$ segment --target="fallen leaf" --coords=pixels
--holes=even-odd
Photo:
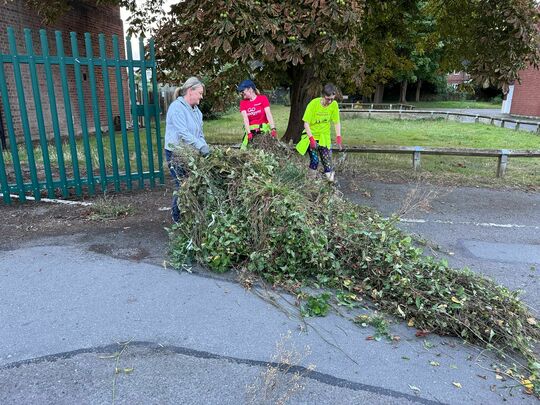
[[[409,388],[415,392],[418,393],[421,391],[419,388],[413,385],[409,385]]]
[[[528,317],[530,318],[527,318],[527,322],[531,325],[536,325],[537,323],[536,319],[532,317]]]
[[[397,307],[397,309],[400,315],[404,318],[406,317],[406,316],[403,310],[401,308],[399,304]]]
[[[521,383],[526,389],[531,390],[533,389],[533,383],[528,379],[523,379],[522,378]]]
[[[462,387],[462,385],[458,382],[453,382],[452,384],[456,387],[461,389]]]
[[[125,374],[129,374],[133,372],[134,370],[134,368],[124,368],[123,371]]]
[[[416,334],[414,335],[417,337],[424,337],[430,334],[430,331],[426,330],[417,330]]]
[[[392,336],[392,340],[398,342],[401,340],[401,337],[397,335],[393,335],[395,336]]]
[[[409,327],[413,327],[414,325],[414,318],[413,318],[409,319],[409,320],[407,324]]]
[[[410,358],[406,356],[405,356],[400,357],[404,360],[410,360]]]
[[[452,296],[451,299],[451,301],[458,304],[462,304],[462,303],[459,299],[454,296]]]
[[[440,366],[440,363],[435,361],[431,361],[430,364],[432,366],[436,367]]]
[[[499,374],[496,374],[496,378],[497,380],[501,380],[503,381],[505,380],[504,377]]]
[[[485,375],[477,375],[478,377],[483,379],[486,380],[487,378],[487,376]]]
[[[376,339],[372,336],[368,336],[367,338],[366,336],[366,340],[374,340]]]

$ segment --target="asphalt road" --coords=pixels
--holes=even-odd
[[[293,404],[360,404],[450,403],[454,404],[537,403],[536,399],[522,393],[513,380],[497,380],[491,366],[501,361],[479,348],[463,344],[460,340],[435,336],[415,338],[415,330],[396,320],[390,331],[401,338],[399,342],[366,340],[376,331],[354,325],[349,319],[355,313],[334,313],[325,318],[300,318],[293,297],[261,289],[246,290],[236,282],[199,273],[175,272],[154,263],[116,259],[115,252],[95,253],[94,243],[83,235],[34,240],[0,253],[0,404],[104,404],[108,403],[191,404],[275,403],[282,393]],[[348,184],[350,199],[379,208],[386,214],[402,210],[405,201],[411,201],[401,226],[439,245],[432,253],[447,257],[455,266],[468,266],[514,288],[524,288],[524,301],[538,308],[540,197],[536,194],[470,189],[424,189],[413,185]],[[269,371],[267,362],[283,362],[284,357],[294,358],[290,373]],[[256,398],[250,398],[250,386],[255,386]],[[408,194],[415,189],[419,204]],[[294,372],[301,374],[297,382],[294,377]],[[296,382],[304,389],[294,390]]]

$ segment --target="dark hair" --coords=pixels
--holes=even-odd
[[[322,94],[324,96],[331,96],[336,94],[337,90],[336,88],[332,83],[328,83],[323,87]]]

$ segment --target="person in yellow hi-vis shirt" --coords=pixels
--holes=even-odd
[[[335,101],[336,89],[334,85],[329,83],[325,85],[322,92],[322,96],[311,100],[306,109],[303,117],[304,125],[304,130],[300,141],[295,147],[303,156],[307,151],[310,159],[309,169],[313,172],[309,173],[314,176],[319,164],[319,157],[324,169],[325,175],[330,182],[334,182],[335,179],[331,156],[331,129],[330,122],[334,123],[336,136],[336,142],[341,149],[342,142],[341,131],[338,103]]]

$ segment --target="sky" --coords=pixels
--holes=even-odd
[[[130,14],[128,10],[122,7],[121,6],[120,15],[122,19],[124,24],[124,34],[127,39],[127,34],[126,32],[129,26],[127,20]],[[138,38],[132,38],[131,42],[132,48],[133,58],[138,60],[139,56],[139,51]],[[164,0],[164,4],[163,8],[167,11],[170,9],[170,5],[179,1],[180,0]],[[142,4],[145,0],[137,0],[137,4]]]

